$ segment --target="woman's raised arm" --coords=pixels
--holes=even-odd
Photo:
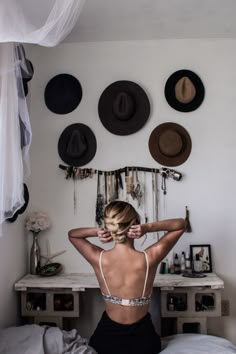
[[[146,249],[146,250],[149,255],[149,259],[155,263],[160,263],[166,256],[174,246],[184,232],[186,225],[186,221],[181,218],[176,219],[170,219],[144,224],[131,226],[128,233],[128,237],[133,238],[141,238],[144,234],[162,231],[168,232],[158,241]]]

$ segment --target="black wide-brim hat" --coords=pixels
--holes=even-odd
[[[155,128],[152,132],[149,139],[149,149],[152,156],[156,161],[162,165],[171,167],[180,165],[184,163],[188,158],[191,152],[192,144],[190,135],[184,127],[180,125],[175,123],[168,122],[160,125]]]
[[[144,126],[148,119],[150,114],[150,103],[147,95],[141,86],[134,82],[122,80],[114,82],[107,87],[103,92],[99,100],[98,107],[98,111],[100,119],[104,127],[110,132],[117,135],[129,135],[134,133],[141,129]]]
[[[90,162],[96,154],[97,146],[96,138],[92,130],[87,125],[80,123],[75,123],[66,127],[62,133],[59,139],[58,144],[58,151],[59,155],[64,162],[71,166],[79,167],[84,165]]]
[[[190,112],[195,110],[202,104],[205,94],[205,90],[202,81],[198,75],[192,71],[183,69],[185,70],[180,70],[173,73],[168,79],[165,86],[165,95],[166,99],[170,106],[176,110],[183,112]],[[195,87],[196,93],[192,100],[190,102],[186,103],[180,102],[176,97],[175,91],[175,87],[179,80],[183,78],[183,77],[187,77]]]
[[[28,205],[29,201],[29,192],[26,184],[23,185],[24,189],[24,199],[25,201],[22,207],[15,212],[13,216],[6,219],[8,222],[12,223],[17,220],[18,215],[23,213],[26,209]],[[5,215],[7,217],[8,212],[6,212]]]
[[[45,89],[44,97],[46,105],[48,109],[57,114],[66,114],[71,112],[75,110],[79,104],[82,98],[82,88],[80,82],[73,76],[69,74],[59,74],[52,78],[48,83]]]

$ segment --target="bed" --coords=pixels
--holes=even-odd
[[[219,354],[227,354],[236,353],[236,346],[229,341],[223,338],[210,335],[196,334],[180,334],[164,338],[162,341],[162,354],[212,354],[210,353]]]
[[[27,325],[16,327],[10,327],[0,331],[0,354],[96,354],[95,350],[88,346],[88,341],[80,336],[77,330],[66,331],[62,330],[57,327],[40,326],[35,324]]]
[[[93,348],[89,347],[87,339],[81,337],[77,330],[66,331],[62,330],[57,327],[39,326],[34,324],[17,327],[10,327],[0,331],[0,354],[96,354]],[[236,347],[229,341],[220,337],[198,334],[179,334],[174,336],[163,338],[162,343],[163,347],[162,354],[218,354],[227,354],[236,353]]]

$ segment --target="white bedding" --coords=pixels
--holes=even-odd
[[[97,354],[88,344],[87,340],[81,337],[77,331],[78,330],[65,331],[55,327],[50,327],[34,325],[24,325],[26,326],[15,327],[11,327],[0,331],[0,354]],[[161,354],[226,354],[236,353],[236,347],[229,341],[223,338],[209,335],[193,334],[178,334],[178,335],[167,337],[161,340],[163,349]]]
[[[223,338],[209,335],[195,334],[178,334],[178,335],[167,337],[162,340],[163,349],[161,353],[164,354],[212,354],[227,354],[236,353],[236,347],[229,341]]]
[[[57,327],[37,326],[39,325],[28,325],[17,327],[12,327],[4,329],[0,331],[0,354],[97,354],[88,344],[87,340],[81,337],[75,329],[68,331],[61,330]]]

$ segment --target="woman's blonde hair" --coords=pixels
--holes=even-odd
[[[130,227],[135,224],[140,224],[140,216],[132,205],[126,202],[122,201],[113,201],[106,206],[104,212],[104,220],[105,228],[110,231],[114,241],[117,243],[122,243],[126,241],[127,233]]]

